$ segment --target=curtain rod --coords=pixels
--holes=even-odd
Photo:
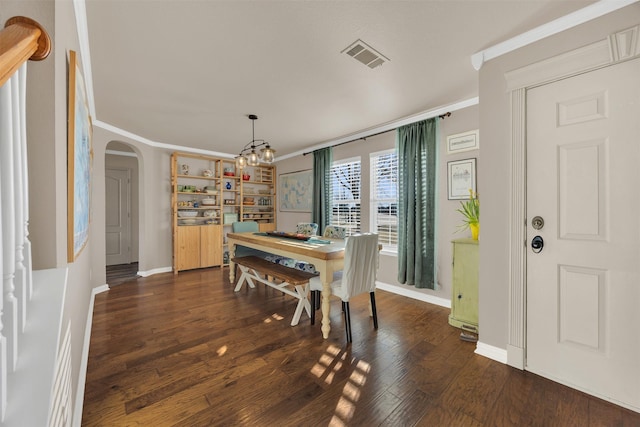
[[[330,146],[331,148],[347,144],[353,142],[361,140],[365,140],[365,142],[367,138],[377,136],[392,131],[394,131],[398,128],[395,128],[391,129],[380,132],[366,136],[343,142]],[[438,116],[440,119],[444,119],[451,116],[452,112],[448,112]],[[317,150],[313,150],[313,151],[303,153],[303,156],[305,156],[312,153]]]

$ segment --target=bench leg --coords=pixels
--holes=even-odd
[[[251,274],[249,273],[248,268],[243,266],[239,265],[239,267],[242,273],[235,288],[234,287],[234,292],[238,292],[241,288],[245,280],[246,280],[250,288],[255,288],[255,284],[253,282],[251,278]]]
[[[307,298],[309,287],[308,283],[303,286],[301,285],[297,285],[294,287],[298,296],[299,300],[290,326],[296,326],[299,322],[303,309],[305,309],[310,316],[311,311],[311,307],[308,299]]]

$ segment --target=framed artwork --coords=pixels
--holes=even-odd
[[[466,132],[447,136],[447,153],[449,154],[479,149],[479,130],[477,129],[475,130]]]
[[[76,51],[69,51],[68,109],[68,151],[67,155],[68,177],[67,186],[68,190],[67,253],[68,262],[75,261],[88,241],[89,234],[90,210],[92,146],[92,125],[88,105],[84,80],[77,63]]]
[[[470,199],[470,190],[476,193],[476,158],[447,162],[448,180],[448,200],[459,200]]]
[[[311,169],[287,173],[279,174],[279,190],[278,192],[280,204],[280,211],[297,212],[312,212],[313,174]]]

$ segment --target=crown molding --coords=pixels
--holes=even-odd
[[[222,153],[209,150],[200,149],[181,146],[153,141],[148,139],[124,130],[99,120],[95,120],[92,126],[97,127],[129,139],[151,147],[173,151],[179,151],[187,153],[193,153],[225,158],[235,158],[235,155],[226,153]]]
[[[520,48],[540,40],[571,28],[637,2],[640,0],[601,0],[593,4],[535,28],[503,42],[476,53],[471,56],[471,63],[475,70],[479,70],[485,62]]]
[[[402,126],[435,117],[446,113],[455,111],[475,105],[479,105],[479,97],[472,98],[423,112],[356,133],[300,150],[277,158],[276,162],[301,155],[308,151],[312,151],[334,145],[354,139],[365,138],[375,134],[395,129]],[[95,120],[92,125],[121,136],[155,148],[214,156],[226,158],[235,158],[234,154],[223,153],[157,142],[148,139],[124,130],[99,120]]]
[[[390,122],[352,134],[318,144],[283,156],[279,156],[276,162],[304,154],[309,152],[328,147],[354,140],[369,137],[372,135],[389,131],[405,125],[439,116],[446,113],[455,111],[475,105],[479,104],[479,97],[476,97],[444,106],[431,110],[426,111]]]

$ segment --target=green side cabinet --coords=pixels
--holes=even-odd
[[[449,325],[473,332],[478,333],[478,310],[479,244],[478,240],[468,239],[457,239],[452,241],[453,247],[453,263],[452,286],[451,313],[449,317]]]

